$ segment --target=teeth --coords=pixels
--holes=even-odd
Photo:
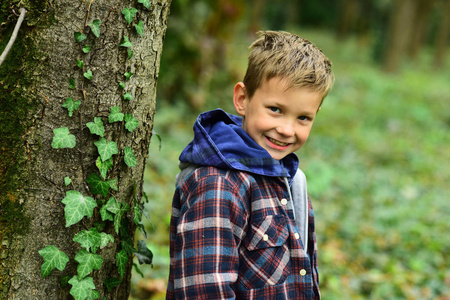
[[[289,144],[287,143],[280,142],[271,138],[269,138],[270,141],[275,144],[279,146],[286,146]]]

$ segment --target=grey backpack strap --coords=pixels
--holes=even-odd
[[[307,186],[305,174],[299,169],[298,169],[294,178],[293,182],[291,186],[291,190],[293,201],[297,228],[299,229],[299,233],[304,246],[305,252],[307,252],[308,240],[308,203]]]

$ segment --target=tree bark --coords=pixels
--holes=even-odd
[[[435,48],[436,53],[434,59],[434,66],[437,68],[441,67],[444,61],[448,42],[450,30],[450,0],[445,0],[443,7],[443,14],[441,26],[439,27],[439,31],[436,37]]]
[[[113,196],[120,202],[128,203],[131,209],[126,215],[130,235],[132,239],[137,225],[133,221],[134,198],[141,199],[144,167],[152,130],[159,65],[171,0],[152,0],[149,10],[136,1],[118,0],[75,1],[71,0],[21,1],[12,0],[11,4],[17,12],[20,8],[18,3],[22,3],[27,13],[17,40],[0,69],[0,180],[0,299],[73,299],[69,294],[71,286],[60,284],[60,277],[76,275],[75,253],[81,246],[73,240],[74,235],[100,219],[99,212],[100,204],[95,208],[93,218],[84,218],[77,224],[66,227],[63,199],[67,190],[76,190],[100,202],[100,197],[91,193],[85,179],[93,173],[99,173],[95,163],[99,155],[94,144],[100,137],[90,133],[85,124],[100,116],[105,126],[105,139],[117,142],[119,153],[113,156],[113,166],[106,178],[117,179],[118,191],[110,190],[108,197]],[[104,260],[101,269],[91,274],[101,299],[129,299],[132,259],[128,260],[121,284],[108,292],[103,282],[109,277],[118,277],[115,255],[121,248],[121,237],[115,233],[113,224],[107,223],[103,230],[114,236],[114,242],[97,252]],[[42,256],[37,252],[49,245],[53,245],[68,255],[70,260],[63,272],[55,269],[45,278],[41,277]],[[72,148],[52,149],[53,128],[67,127],[76,138],[76,146]],[[139,121],[139,126],[131,132],[124,127],[124,122],[108,123],[108,116],[112,106],[119,106],[122,113],[131,114]],[[14,17],[6,5],[2,5],[0,14],[6,22],[0,30],[0,52],[4,48],[15,24]],[[131,147],[136,157],[137,165],[129,168],[124,164],[124,147]],[[68,97],[81,101],[80,107],[70,116],[62,105]],[[122,14],[122,9],[136,7],[137,13],[132,24],[128,25]],[[95,37],[89,25],[97,18],[101,21],[99,38]],[[125,36],[129,38],[133,54],[130,59],[126,47],[119,47]],[[80,43],[75,41],[74,32],[83,32],[88,38]],[[144,30],[142,35],[137,35],[134,25],[143,20]],[[82,75],[89,70],[93,73],[91,81]],[[64,177],[70,177],[73,182],[67,187],[64,183]],[[91,49],[86,55],[82,50],[83,45],[89,45]],[[132,100],[124,100],[124,92],[130,92]],[[127,81],[123,75],[129,71],[134,75]],[[69,78],[74,80],[76,88],[70,89]],[[84,60],[83,68],[77,67],[77,60]],[[123,90],[118,87],[119,81],[125,83]]]
[[[434,4],[435,0],[419,0],[417,4],[416,9],[414,21],[413,25],[414,25],[411,36],[411,42],[409,48],[409,54],[412,60],[415,60],[423,45],[426,33],[428,23],[428,19],[431,9]]]

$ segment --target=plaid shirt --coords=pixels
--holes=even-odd
[[[295,223],[290,196],[287,185],[282,177],[270,177],[211,167],[200,167],[187,176],[177,187],[173,200],[172,217],[170,231],[170,251],[171,263],[167,299],[256,299],[260,300],[277,299],[321,299],[318,287],[317,254],[314,227],[314,215],[309,201],[308,252],[306,254]]]

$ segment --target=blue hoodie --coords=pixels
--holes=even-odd
[[[242,122],[242,118],[227,113],[219,108],[199,115],[194,125],[194,139],[183,151],[180,156],[180,161],[201,166],[213,166],[218,168],[242,171],[265,176],[276,177],[287,177],[291,183],[297,171],[299,163],[297,156],[293,153],[278,161],[272,158],[268,152],[254,141],[241,127]]]

